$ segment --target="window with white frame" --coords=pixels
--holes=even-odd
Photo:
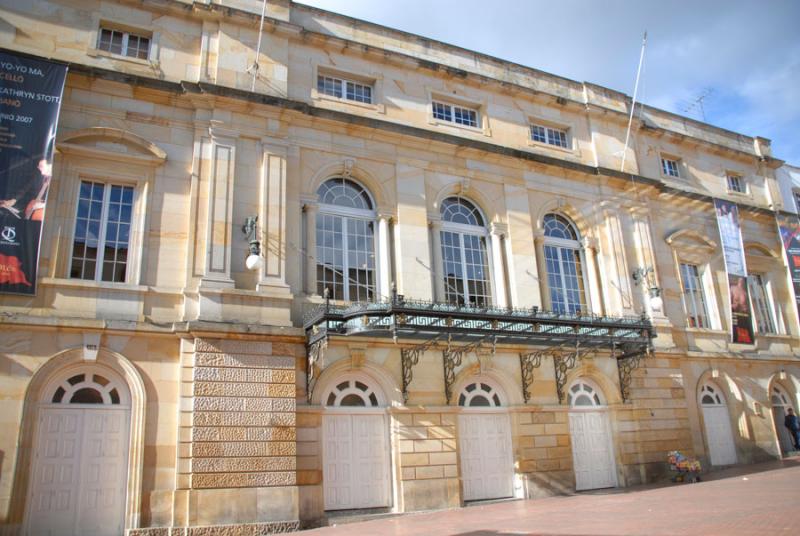
[[[583,256],[579,235],[573,223],[561,215],[555,214],[546,214],[543,220],[544,233],[545,237],[544,246],[544,254],[550,300],[550,308],[555,312],[561,313],[580,314],[588,311],[586,296],[586,284],[583,269]]]
[[[568,148],[568,138],[567,131],[560,129],[535,124],[530,126],[531,138],[533,141],[564,148]]]
[[[144,59],[148,59],[150,47],[150,38],[143,35],[139,35],[125,31],[108,28],[101,28],[98,37],[97,49],[109,52],[110,53],[133,58]]]
[[[769,298],[769,291],[764,277],[760,274],[750,274],[747,279],[756,319],[757,331],[763,334],[772,334],[776,333],[772,304]]]
[[[681,263],[680,268],[684,302],[687,316],[687,322],[689,327],[700,328],[706,328],[710,327],[708,317],[705,295],[700,271],[697,265],[685,263]]]
[[[661,162],[662,170],[663,174],[668,176],[675,177],[680,177],[679,166],[679,160],[666,157],[661,157]]]
[[[454,196],[444,200],[441,205],[442,228],[441,235],[442,256],[444,273],[445,298],[448,303],[478,307],[485,307],[491,305],[491,289],[486,240],[488,234],[483,216],[475,205],[462,197]]]
[[[323,94],[341,99],[368,104],[373,104],[373,89],[372,85],[366,83],[325,74],[318,74],[317,90]]]
[[[475,109],[448,103],[437,101],[432,101],[432,114],[434,119],[471,127],[478,128],[478,111]]]
[[[735,174],[727,174],[727,189],[729,192],[740,193],[746,193],[745,185],[743,177]]]
[[[127,278],[128,258],[131,239],[131,229],[134,195],[134,187],[83,180],[80,185],[71,260],[70,277],[80,279],[114,282],[125,282]]]
[[[375,297],[376,284],[374,235],[376,214],[373,201],[367,190],[354,181],[344,178],[332,178],[323,183],[317,191],[319,206],[316,222],[316,254],[317,292],[322,296],[327,288],[330,299],[354,301],[372,301]]]

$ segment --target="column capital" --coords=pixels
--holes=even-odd
[[[491,235],[495,235],[501,237],[506,237],[508,234],[508,225],[504,223],[496,222],[492,222],[489,226],[489,230]]]
[[[597,251],[598,249],[598,242],[597,238],[588,236],[582,237],[580,242],[583,249]]]
[[[314,213],[319,209],[319,205],[316,198],[311,198],[301,197],[300,200],[303,211],[309,213]]]
[[[429,217],[429,227],[434,230],[439,231],[442,229],[443,221],[438,217]]]
[[[378,221],[382,221],[391,222],[395,217],[393,213],[389,212],[378,211],[377,216]]]

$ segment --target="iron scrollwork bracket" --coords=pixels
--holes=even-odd
[[[465,346],[453,348],[450,344],[450,340],[448,340],[448,345],[443,351],[443,361],[445,389],[446,404],[449,405],[452,397],[452,387],[455,380],[455,369],[461,365],[465,354],[474,351],[479,348],[487,337]]]
[[[402,383],[402,393],[404,401],[407,405],[409,395],[408,390],[413,377],[413,367],[417,365],[422,355],[428,350],[436,344],[438,337],[434,339],[411,348],[401,348],[401,353]]]
[[[323,365],[324,361],[324,354],[328,343],[327,338],[323,338],[308,346],[307,353],[307,358],[308,358],[306,375],[307,379],[307,399],[308,403],[311,403],[313,392],[317,379],[315,372],[315,366],[319,365],[320,369]]]
[[[533,370],[540,367],[542,362],[543,355],[550,353],[548,350],[542,350],[534,352],[519,354],[521,367],[522,391],[525,405],[528,403],[531,397],[530,391],[533,383]]]
[[[566,393],[564,391],[569,371],[574,368],[579,360],[594,358],[598,353],[598,348],[581,349],[580,344],[574,349],[576,350],[554,355],[553,359],[555,371],[557,396],[559,400],[559,404],[563,404]]]
[[[621,358],[617,361],[621,395],[623,403],[628,403],[631,399],[631,395],[630,391],[631,387],[633,371],[640,366],[642,359],[650,355],[650,348],[648,347],[644,353],[638,353],[627,357]]]

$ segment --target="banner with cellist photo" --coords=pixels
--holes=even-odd
[[[51,182],[56,130],[68,66],[0,50],[0,293],[35,295],[40,245],[48,191]]]
[[[723,253],[729,284],[732,342],[743,344],[754,344],[753,316],[750,303],[749,290],[747,282],[747,271],[738,209],[737,205],[731,202],[718,199],[714,199],[718,226],[722,244]]]

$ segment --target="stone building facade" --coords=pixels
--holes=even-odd
[[[454,507],[476,500],[541,496],[652,481],[667,474],[666,454],[677,449],[716,466],[778,458],[790,448],[780,423],[781,411],[798,405],[800,329],[775,218],[783,206],[769,142],[644,106],[636,110],[630,146],[624,145],[631,100],[624,94],[285,0],[0,1],[0,48],[69,64],[42,243],[37,296],[0,298],[0,521],[8,534],[263,534],[319,523],[339,511],[406,512]],[[737,203],[758,321],[755,345],[731,344],[730,300],[713,198]],[[248,271],[249,239],[241,226],[256,216],[261,263]],[[111,224],[126,255],[106,274]]]

